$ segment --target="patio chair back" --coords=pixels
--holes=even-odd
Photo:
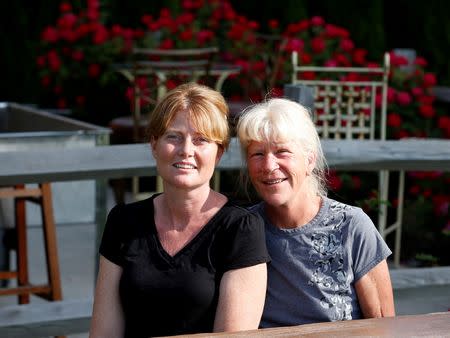
[[[384,54],[384,64],[380,67],[329,67],[303,66],[299,64],[298,52],[292,52],[292,83],[288,91],[294,99],[304,100],[311,97],[302,93],[295,93],[294,87],[312,92],[312,100],[305,100],[310,102],[311,113],[321,139],[353,139],[386,140],[386,117],[388,82],[390,66],[390,60],[388,52]],[[389,171],[383,170],[379,172],[378,209],[378,230],[383,238],[395,230],[394,264],[400,266],[401,231],[403,211],[404,181],[404,171],[399,171],[398,185],[397,189],[393,194],[389,194]],[[398,203],[395,209],[394,222],[388,226],[388,201],[390,197],[397,198]]]
[[[320,136],[326,139],[386,139],[386,114],[389,65],[389,53],[384,54],[384,64],[380,67],[327,67],[303,66],[299,64],[297,51],[292,53],[292,84],[301,84],[309,87],[313,90],[314,104],[312,116]]]

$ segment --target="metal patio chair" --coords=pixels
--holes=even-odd
[[[321,139],[351,139],[386,140],[386,121],[388,78],[390,66],[389,54],[385,53],[383,66],[375,68],[351,67],[327,67],[303,66],[299,64],[297,51],[292,53],[292,85],[306,86],[312,91],[313,103],[312,116]],[[389,171],[383,169],[379,174],[378,190],[379,194],[378,229],[384,240],[388,234],[395,231],[394,265],[398,266],[400,262],[400,257],[404,186],[404,171],[399,172],[398,188],[397,193],[398,203],[396,211],[396,221],[388,226],[387,221],[389,186]],[[314,79],[305,79],[305,74],[310,74],[314,72]],[[377,105],[377,94],[380,101]]]

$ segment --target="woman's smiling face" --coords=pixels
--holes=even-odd
[[[197,131],[190,121],[188,112],[184,110],[177,113],[161,137],[151,142],[153,155],[157,163],[158,174],[162,177],[164,184],[183,189],[195,189],[202,186],[208,186],[216,165],[220,159],[223,152],[222,148],[216,143],[208,139]]]
[[[268,204],[275,207],[276,206],[289,205],[289,203],[295,203],[296,197],[299,197],[306,189],[304,183],[306,178],[313,168],[310,162],[301,150],[300,145],[294,141],[283,142],[279,143],[275,142],[265,142],[251,141],[247,149],[247,160],[249,177],[260,197]]]

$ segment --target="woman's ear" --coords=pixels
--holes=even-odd
[[[153,137],[150,140],[150,147],[152,154],[152,155],[156,160],[156,152],[155,152],[157,140]]]
[[[215,165],[217,165],[219,162],[224,152],[224,149],[222,145],[218,145],[218,149],[216,157]]]
[[[309,152],[307,156],[307,160],[306,167],[308,176],[309,175],[311,175],[311,174],[314,169],[316,165],[316,154],[312,152]]]

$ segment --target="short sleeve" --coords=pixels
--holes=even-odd
[[[267,251],[265,239],[264,224],[262,218],[258,215],[245,211],[245,214],[228,227],[224,239],[224,252],[223,253],[224,271],[252,266],[270,261],[270,257]]]
[[[352,248],[353,268],[355,281],[359,280],[362,277],[378,264],[385,259],[392,253],[373,223],[369,216],[363,212],[361,208],[355,208],[355,213],[352,222],[353,239]]]
[[[116,205],[109,213],[107,219],[101,241],[99,249],[99,253],[110,261],[118,265],[122,266],[122,258],[120,253],[122,244],[121,223],[121,215],[122,205]]]

